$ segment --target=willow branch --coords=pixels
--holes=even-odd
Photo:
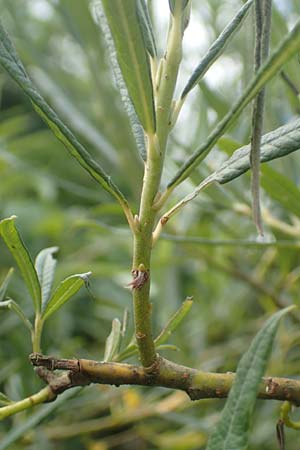
[[[33,353],[30,358],[33,365],[46,368],[48,370],[64,370],[69,371],[61,377],[57,376],[54,384],[49,383],[53,393],[57,395],[65,390],[75,386],[91,384],[92,383],[114,385],[130,385],[157,386],[185,391],[192,401],[207,398],[226,398],[229,392],[235,377],[235,373],[210,373],[179,365],[160,357],[158,361],[158,370],[154,373],[150,373],[141,366],[109,362],[101,362],[83,359],[60,359]],[[264,377],[261,382],[257,398],[271,400],[289,401],[300,407],[300,380],[275,377]]]

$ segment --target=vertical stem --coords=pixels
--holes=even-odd
[[[134,308],[135,332],[141,362],[144,366],[155,371],[156,354],[154,342],[152,336],[150,292],[150,280],[152,237],[157,212],[153,206],[155,198],[158,192],[160,183],[167,140],[170,129],[170,114],[172,101],[182,54],[182,17],[183,11],[182,4],[183,0],[177,0],[174,15],[170,19],[170,23],[166,53],[162,61],[163,65],[161,81],[156,94],[156,121],[157,125],[156,136],[148,135],[147,159],[145,166],[143,184],[140,205],[139,220],[135,227],[133,255],[133,280],[132,284]]]
[[[36,353],[41,353],[41,338],[43,325],[43,321],[39,313],[37,313],[35,319],[34,331],[32,333],[32,342],[33,352]]]

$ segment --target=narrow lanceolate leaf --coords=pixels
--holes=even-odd
[[[168,188],[173,188],[187,178],[194,168],[198,166],[207,155],[220,138],[234,122],[244,109],[253,99],[261,89],[281,68],[300,48],[300,21],[299,19],[294,27],[277,49],[270,57],[258,72],[256,76],[252,80],[242,95],[238,99],[231,109],[212,132],[207,139],[191,156],[178,171],[168,185]]]
[[[145,44],[147,50],[151,56],[153,58],[157,56],[157,51],[154,34],[152,25],[148,10],[147,4],[146,4],[145,0],[137,0],[137,15],[144,40]]]
[[[170,319],[165,326],[159,335],[156,337],[155,342],[156,347],[159,346],[167,341],[172,333],[175,331],[184,318],[191,308],[193,303],[193,302],[192,298],[188,297],[182,304],[180,307]]]
[[[252,116],[251,149],[250,154],[250,158],[252,173],[251,185],[252,195],[252,204],[253,218],[258,232],[262,237],[263,233],[263,228],[260,203],[260,158],[261,138],[263,130],[264,106],[265,88],[262,88],[253,101]],[[255,0],[255,41],[254,64],[254,70],[256,74],[269,54],[269,47],[271,23],[272,4],[272,0]]]
[[[49,247],[51,248],[46,248],[39,252],[36,258],[35,263],[35,268],[37,273],[41,288],[42,304],[42,311],[44,311],[47,305],[51,292],[56,265],[56,259],[52,256],[58,251],[58,247]]]
[[[79,291],[82,287],[88,283],[88,279],[92,272],[72,275],[61,282],[57,288],[48,302],[45,309],[42,314],[42,319],[45,320],[61,307],[66,302]]]
[[[197,85],[212,65],[216,60],[223,52],[230,41],[241,26],[249,11],[253,3],[253,0],[248,0],[242,7],[235,16],[232,20],[225,28],[221,33],[216,40],[211,46],[198,65],[192,74],[185,87],[181,95],[182,99],[186,97],[189,92]]]
[[[118,352],[120,344],[121,336],[121,323],[117,318],[112,321],[112,326],[111,331],[109,335],[106,340],[105,350],[104,354],[104,358],[103,360],[104,362],[111,361],[116,353]]]
[[[30,99],[36,111],[48,125],[55,135],[66,147],[70,153],[81,165],[95,179],[101,184],[103,188],[116,198],[125,210],[129,209],[127,202],[123,195],[98,163],[92,159],[88,152],[81,144],[69,129],[60,119],[55,112],[46,102],[36,89],[26,73],[24,67],[19,59],[7,34],[0,22],[0,64],[17,83]]]
[[[11,253],[17,263],[30,294],[33,300],[35,312],[40,311],[41,305],[41,290],[37,274],[30,256],[16,228],[15,223],[16,216],[12,216],[12,217],[5,219],[0,222],[0,233]]]
[[[149,57],[137,10],[137,0],[116,0],[112,2],[111,0],[102,0],[102,3],[108,24],[110,28],[114,43],[118,61],[122,74],[130,96],[138,117],[145,131],[151,133],[155,132],[155,115],[153,90]]]
[[[284,309],[278,312],[271,317],[253,340],[250,347],[239,362],[235,379],[223,411],[219,422],[210,436],[206,450],[245,450],[248,445],[248,431],[256,400],[258,388],[265,370],[271,352],[272,346],[279,323],[280,319],[293,308],[293,306]]]
[[[113,39],[108,23],[101,4],[98,0],[93,3],[95,18],[104,35],[112,70],[114,75],[116,85],[120,93],[124,108],[129,120],[136,145],[142,159],[145,161],[147,155],[144,131],[132,102],[118,62]]]
[[[21,308],[14,300],[10,299],[0,302],[0,309],[3,308],[5,308],[14,311],[19,317],[23,323],[28,329],[30,332],[31,333],[33,332],[33,328],[31,323],[27,318],[25,314]]]
[[[260,156],[261,162],[265,162],[282,157],[300,149],[300,118],[271,132],[264,135],[261,142],[261,152]],[[246,145],[235,151],[231,157],[221,165],[221,167],[215,172],[206,179],[224,184],[238,177],[250,169],[250,161],[249,157],[250,153],[250,146]]]
[[[1,285],[0,286],[0,303],[5,297],[5,295],[9,284],[14,271],[14,269],[12,268],[10,268]]]

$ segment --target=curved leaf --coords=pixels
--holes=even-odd
[[[103,361],[105,362],[114,360],[113,359],[114,355],[118,352],[121,338],[121,322],[116,317],[112,322],[112,326],[111,331],[109,335],[106,340],[105,350],[104,354],[104,358]]]
[[[169,320],[163,329],[160,333],[155,339],[155,347],[159,346],[167,341],[172,333],[175,331],[186,315],[190,310],[192,306],[193,302],[192,298],[188,297],[182,304]]]
[[[248,0],[242,7],[231,21],[225,28],[218,37],[208,50],[192,74],[185,87],[181,95],[181,99],[187,96],[187,95],[200,81],[209,69],[211,66],[222,53],[228,44],[235,34],[239,29],[247,15],[249,10],[253,3],[253,0]]]
[[[11,310],[15,312],[19,317],[23,323],[28,329],[30,332],[31,333],[33,332],[33,328],[31,323],[27,318],[25,314],[21,308],[14,300],[10,299],[8,299],[8,300],[0,302],[0,308],[6,308]]]
[[[261,154],[260,156],[261,162],[265,162],[282,157],[300,149],[300,118],[271,132],[266,134],[262,137]],[[221,167],[214,173],[207,178],[215,181],[224,184],[238,177],[250,169],[250,145],[246,145],[235,151],[231,157],[221,165]]]
[[[149,57],[138,17],[137,8],[137,0],[116,0],[113,2],[110,0],[102,0],[103,9],[113,38],[118,62],[130,96],[138,117],[145,131],[153,133],[155,131],[156,125],[153,90]]]
[[[41,288],[42,302],[42,311],[45,310],[47,304],[50,297],[56,265],[56,261],[53,257],[53,254],[59,250],[58,247],[50,247],[44,249],[40,251],[36,258],[35,263],[35,268],[37,273]]]
[[[76,274],[69,277],[63,280],[59,285],[48,302],[45,309],[42,314],[42,319],[45,320],[50,316],[81,289],[85,285],[88,283],[88,278],[91,274],[91,272],[87,272],[89,273]]]
[[[118,188],[97,162],[93,160],[87,151],[68,128],[60,119],[55,112],[40,95],[27,75],[23,66],[17,55],[15,50],[2,24],[0,22],[0,64],[16,82],[30,99],[36,111],[48,125],[58,139],[63,143],[70,153],[91,176],[102,185],[102,187],[117,199],[124,209],[129,210],[128,203]]]
[[[15,222],[16,216],[12,216],[9,218],[5,219],[0,222],[0,233],[11,253],[17,263],[30,294],[33,300],[35,312],[40,311],[41,305],[41,291],[38,277],[29,253],[18,232],[15,226]]]
[[[186,179],[191,172],[207,155],[219,139],[234,122],[243,110],[262,88],[280,69],[300,48],[300,19],[293,28],[278,48],[270,57],[258,72],[256,76],[252,80],[246,89],[238,99],[230,110],[208,137],[207,139],[191,156],[177,172],[173,178],[168,184],[168,188],[173,188]]]
[[[293,306],[284,309],[274,314],[266,323],[253,340],[250,347],[239,362],[235,379],[223,411],[219,422],[210,436],[206,450],[246,450],[248,442],[248,431],[257,396],[257,392],[271,352],[272,346],[279,323],[280,319],[293,308]]]

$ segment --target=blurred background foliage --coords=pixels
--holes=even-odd
[[[280,306],[299,302],[300,193],[299,189],[300,155],[296,153],[262,167],[263,202],[266,236],[271,245],[247,244],[243,240],[255,240],[256,234],[251,218],[250,178],[249,173],[225,186],[210,187],[167,226],[165,235],[159,242],[153,254],[152,293],[155,335],[187,296],[194,296],[193,309],[170,340],[180,351],[164,351],[165,356],[183,364],[209,371],[234,371],[237,363],[267,315]],[[4,73],[0,73],[0,218],[16,214],[18,227],[33,257],[44,247],[59,245],[57,281],[70,274],[92,271],[91,294],[83,290],[46,324],[42,345],[44,353],[65,357],[103,358],[104,345],[114,317],[122,319],[125,309],[129,311],[127,342],[132,335],[131,294],[124,287],[130,280],[131,240],[120,208],[72,159],[34,112],[28,100]],[[133,208],[137,212],[143,169],[118,92],[115,88],[102,36],[93,20],[88,1],[60,0],[0,0],[1,15],[30,74],[43,94],[127,195]],[[0,448],[57,450],[158,449],[183,450],[202,449],[223,405],[219,399],[190,402],[185,394],[156,388],[91,386],[79,391],[66,393],[58,401],[11,417],[0,424]],[[170,140],[164,176],[165,184],[176,168],[206,136],[252,76],[253,23],[250,15],[242,29],[188,100]],[[16,316],[6,311],[0,311],[0,389],[16,401],[35,392],[41,385],[27,359],[31,349],[29,336]],[[204,52],[241,5],[241,0],[193,2],[192,19],[185,38],[184,57],[179,83],[180,87]],[[249,141],[251,111],[249,107],[207,159],[175,193],[169,204],[187,193],[239,146]],[[281,327],[268,371],[271,375],[299,377],[300,338],[299,319],[287,319]],[[299,115],[300,107],[298,93],[280,75],[267,86],[265,132],[281,126]],[[250,448],[264,450],[276,449],[275,426],[279,412],[279,403],[258,401],[252,430]],[[299,14],[299,0],[274,1],[272,48],[282,39]],[[148,1],[157,33],[160,50],[164,48],[167,26],[168,1]],[[31,315],[31,302],[17,270],[8,293]],[[296,58],[283,69],[295,88],[300,90],[299,62]],[[0,276],[2,280],[13,261],[2,241],[0,247]],[[300,435],[293,431],[287,431],[287,441],[289,450],[299,449]]]

